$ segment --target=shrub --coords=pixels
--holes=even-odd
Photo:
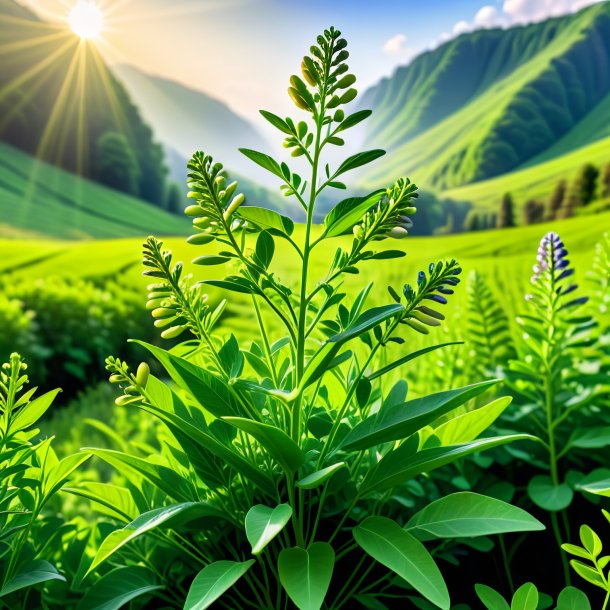
[[[123,472],[130,483],[119,490],[104,488],[87,496],[108,508],[116,492],[130,499],[131,512],[115,510],[116,527],[99,546],[85,578],[102,575],[98,585],[138,566],[146,575],[150,586],[184,608],[205,608],[217,600],[224,607],[276,608],[291,602],[302,610],[319,610],[324,602],[336,609],[399,595],[449,609],[449,592],[432,553],[454,538],[541,529],[541,524],[522,510],[496,499],[468,492],[451,494],[428,504],[414,514],[391,498],[410,495],[409,485],[416,477],[483,450],[534,437],[525,434],[478,438],[511,401],[504,397],[485,405],[485,417],[478,425],[462,426],[459,407],[497,383],[493,380],[406,400],[404,383],[388,392],[381,383],[388,374],[440,346],[434,345],[389,360],[388,344],[404,345],[403,332],[427,334],[444,320],[441,310],[458,285],[461,269],[455,260],[435,262],[399,290],[389,285],[389,303],[369,308],[370,284],[351,300],[341,286],[366,261],[404,257],[404,251],[379,247],[381,241],[406,237],[412,225],[416,188],[406,177],[365,196],[345,198],[328,213],[319,231],[312,224],[317,199],[325,189],[344,189],[343,175],[382,156],[381,149],[353,154],[333,169],[321,160],[324,148],[344,145],[343,133],[370,116],[366,109],[347,115],[342,107],[356,97],[355,77],[349,73],[347,43],[333,27],[322,34],[290,81],[289,95],[308,120],[297,121],[264,111],[261,115],[285,136],[284,145],[294,157],[302,157],[312,173],[307,178],[262,152],[241,149],[248,158],[276,176],[284,193],[303,208],[308,218],[301,237],[290,219],[270,210],[246,206],[236,183],[227,184],[221,164],[199,151],[189,163],[189,184],[194,204],[186,209],[196,229],[190,244],[216,243],[221,249],[195,258],[195,265],[228,265],[232,271],[222,279],[194,283],[158,240],[150,237],[144,245],[145,274],[151,278],[148,305],[164,339],[174,339],[189,330],[189,338],[170,350],[142,343],[163,366],[173,385],[157,379],[143,362],[134,374],[121,358],[107,359],[111,380],[123,388],[116,404],[142,410],[163,422],[169,431],[158,452],[87,450]],[[246,347],[234,335],[222,336],[216,326],[224,304],[211,308],[204,287],[250,295],[260,337]],[[302,263],[299,276],[286,282],[273,271],[277,239],[294,250]],[[335,236],[352,235],[351,246],[335,248],[326,275],[313,284],[309,265],[315,248],[331,253]],[[282,331],[277,337],[269,334],[269,318],[277,318]],[[108,562],[121,567],[109,572]]]

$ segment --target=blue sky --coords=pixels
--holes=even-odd
[[[255,118],[257,109],[262,107],[281,112],[287,111],[290,105],[285,92],[288,76],[299,68],[300,59],[320,30],[330,25],[338,27],[349,40],[350,63],[362,90],[422,52],[459,33],[478,27],[508,26],[578,9],[596,0],[173,0],[21,0],[43,16],[58,21],[65,20],[72,6],[79,1],[97,1],[105,15],[105,29],[100,48],[110,63],[129,63],[147,71],[170,78],[219,98],[244,116]]]

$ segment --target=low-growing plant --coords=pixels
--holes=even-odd
[[[468,492],[444,496],[413,514],[395,499],[411,495],[409,484],[419,476],[486,449],[533,437],[526,434],[479,438],[508,405],[510,398],[499,398],[467,421],[456,416],[456,409],[496,384],[496,379],[428,395],[407,397],[405,384],[383,387],[385,377],[439,345],[409,351],[404,333],[427,333],[445,319],[440,310],[457,287],[461,269],[455,260],[435,262],[400,290],[389,286],[390,303],[367,307],[371,283],[350,300],[342,284],[367,261],[404,257],[405,251],[380,247],[383,240],[405,238],[412,224],[416,187],[406,177],[368,195],[343,199],[328,213],[321,228],[313,226],[316,201],[326,189],[344,189],[343,175],[382,156],[381,149],[355,153],[333,168],[321,158],[327,147],[344,145],[343,134],[372,114],[367,109],[348,114],[342,108],[356,97],[355,77],[349,73],[347,43],[333,27],[320,35],[301,65],[302,76],[292,75],[288,94],[307,119],[298,121],[262,111],[263,117],[285,136],[284,146],[308,168],[308,178],[264,153],[242,148],[243,154],[278,178],[283,193],[302,207],[308,217],[300,240],[290,219],[268,209],[246,206],[236,183],[227,184],[222,165],[200,151],[189,162],[189,184],[194,204],[186,209],[196,230],[189,243],[218,246],[193,260],[196,265],[227,265],[233,270],[222,279],[193,280],[154,237],[144,243],[145,274],[151,278],[148,306],[165,339],[173,339],[188,331],[186,340],[169,350],[143,343],[173,381],[170,386],[154,376],[143,362],[134,374],[123,360],[113,357],[106,360],[111,381],[124,389],[116,404],[140,409],[164,422],[168,432],[158,453],[86,449],[123,472],[129,483],[82,492],[115,516],[115,528],[102,542],[87,571],[113,583],[104,589],[135,597],[141,589],[188,609],[204,609],[216,601],[223,607],[283,608],[290,603],[302,610],[380,605],[384,597],[398,597],[449,609],[449,592],[432,553],[449,539],[542,529],[542,525],[523,510],[496,499]],[[260,338],[247,347],[231,334],[223,336],[217,325],[224,306],[210,307],[205,288],[250,295]],[[283,240],[302,262],[297,278],[279,278],[273,268],[277,240]],[[309,272],[312,253],[333,251],[326,275],[314,284]],[[137,567],[146,574],[149,588],[136,589],[123,572]],[[380,355],[393,343],[401,352],[380,364]],[[334,248],[334,237],[352,234],[351,246]],[[268,333],[272,316],[283,330],[277,337]]]
[[[509,603],[500,593],[487,585],[477,584],[475,588],[478,598],[487,610],[540,610],[552,607],[553,599],[545,594],[541,594],[533,583],[529,582],[522,585],[516,590]],[[559,593],[554,610],[591,610],[591,606],[586,594],[574,587],[568,586]]]
[[[90,457],[86,454],[78,453],[59,460],[51,447],[52,438],[34,442],[37,432],[33,427],[49,408],[59,390],[55,390],[34,398],[36,388],[26,389],[28,382],[26,365],[15,352],[0,370],[0,607],[25,608],[42,607],[40,600],[40,585],[53,580],[65,580],[64,576],[48,560],[56,548],[61,546],[70,526],[63,523],[54,510],[46,512],[53,497],[64,485],[74,470]]]

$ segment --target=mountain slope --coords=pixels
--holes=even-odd
[[[259,149],[266,148],[264,140],[248,122],[239,116],[223,103],[202,92],[191,89],[171,80],[148,74],[130,65],[117,65],[113,69],[141,110],[144,116],[154,127],[158,138],[167,146],[175,150],[184,158],[189,159],[195,150],[203,150],[223,163],[227,167],[239,173],[251,172],[252,165],[237,149],[243,147]]]
[[[68,172],[34,159],[25,153],[0,142],[0,237],[23,237],[65,239],[80,239],[143,236],[153,233],[160,235],[187,235],[190,228],[190,222],[185,218],[172,215],[143,201],[102,186]]]
[[[425,53],[365,94],[362,104],[372,106],[375,111],[368,133],[369,144],[385,146],[389,151],[386,162],[377,169],[367,173],[362,180],[367,184],[387,181],[392,175],[408,173],[423,186],[444,189],[493,177],[519,168],[557,145],[557,153],[566,152],[602,136],[595,128],[607,118],[610,89],[610,3],[606,2],[583,10],[576,14],[506,30],[494,29],[465,34],[433,51]]]
[[[0,139],[54,165],[114,187],[160,205],[165,203],[165,171],[162,148],[154,142],[151,128],[143,122],[137,109],[131,102],[125,90],[111,73],[94,45],[84,43],[63,24],[51,24],[40,19],[31,11],[13,0],[0,0]]]

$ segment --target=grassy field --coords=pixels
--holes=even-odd
[[[388,283],[400,289],[404,283],[416,281],[417,272],[430,262],[448,258],[457,258],[466,273],[474,269],[487,274],[505,300],[505,304],[511,312],[519,308],[540,238],[551,229],[561,234],[577,267],[581,264],[580,280],[590,265],[592,249],[606,228],[610,228],[610,212],[596,216],[578,217],[563,221],[520,228],[433,237],[414,237],[400,242],[388,240],[380,244],[380,249],[405,248],[406,258],[364,264],[360,275],[347,277],[345,285],[353,290],[373,280],[378,287],[375,300],[383,300]],[[13,273],[17,282],[19,277],[32,278],[56,275],[84,277],[95,280],[114,277],[124,282],[143,287],[149,282],[141,274],[141,237],[87,242],[10,240],[0,240],[0,274]],[[197,279],[211,279],[220,277],[231,270],[226,267],[198,267],[189,263],[195,257],[212,251],[209,246],[188,245],[182,237],[165,238],[165,244],[174,251],[174,261],[185,261],[185,269]],[[278,250],[271,269],[288,284],[298,282],[295,272],[297,261],[291,250],[283,249],[281,240],[276,240]],[[248,311],[241,295],[232,294],[232,306],[229,311],[231,328],[248,336],[252,327],[252,319],[243,311]],[[317,251],[310,274],[312,284],[324,276],[329,253]],[[462,286],[452,303],[457,306],[464,301],[466,290]],[[350,238],[336,238],[337,246],[349,247]],[[302,238],[298,225],[296,239]],[[220,298],[219,294],[211,294],[214,299]]]
[[[45,239],[51,238],[64,240],[137,236],[151,232],[161,232],[168,234],[184,235],[188,230],[188,220],[172,215],[143,201],[104,187],[39,161],[5,144],[0,143],[0,237]],[[38,251],[39,246],[37,242],[29,242],[34,254]]]

